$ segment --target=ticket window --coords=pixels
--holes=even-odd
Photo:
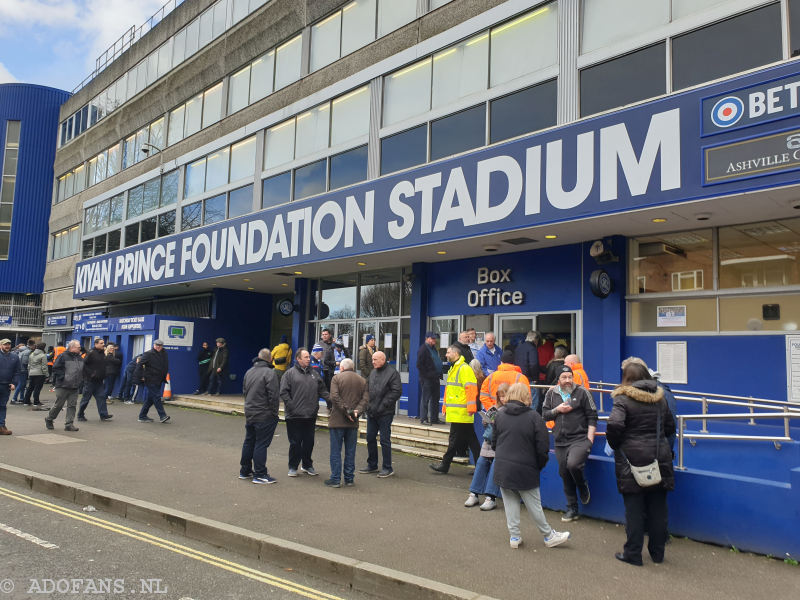
[[[580,354],[576,337],[578,313],[540,313],[540,314],[505,316],[498,316],[498,342],[501,348],[514,350],[526,337],[529,331],[538,331],[542,337],[542,342],[553,346],[564,345],[570,353]]]

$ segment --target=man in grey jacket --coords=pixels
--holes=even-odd
[[[244,480],[252,478],[253,484],[271,484],[277,481],[269,475],[266,465],[267,449],[271,443],[278,422],[279,402],[279,382],[272,366],[272,356],[268,349],[264,348],[259,351],[258,356],[253,365],[245,374],[243,382],[244,405],[246,435],[242,449],[239,478]]]
[[[330,403],[329,392],[319,374],[310,367],[310,355],[307,349],[301,347],[297,352],[294,366],[286,371],[280,382],[280,399],[284,402],[287,433],[289,440],[289,477],[297,477],[298,469],[307,475],[314,476],[318,475],[313,466],[312,456],[316,421],[319,408],[319,397]]]
[[[54,421],[66,402],[67,408],[65,422],[65,431],[77,432],[78,428],[73,425],[75,417],[78,389],[83,380],[83,372],[84,362],[79,354],[81,349],[79,340],[70,340],[67,345],[67,350],[56,359],[53,366],[53,381],[56,391],[56,401],[45,419],[46,428],[50,430],[54,429]]]
[[[385,353],[377,351],[372,356],[373,368],[368,380],[367,385],[369,396],[369,404],[367,410],[367,432],[366,436],[368,452],[367,466],[358,472],[365,474],[377,472],[379,478],[391,477],[394,473],[391,458],[391,426],[395,412],[396,404],[402,393],[402,387],[400,375],[393,366],[387,363]],[[380,442],[382,454],[382,469],[378,472],[377,435],[380,434]]]

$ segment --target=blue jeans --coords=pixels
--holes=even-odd
[[[330,456],[331,480],[338,482],[341,480],[342,470],[344,471],[344,478],[346,482],[353,482],[355,473],[355,461],[358,432],[358,428],[353,428],[342,427],[338,428],[330,428]],[[341,450],[344,442],[345,453],[344,464],[342,466]]]
[[[277,417],[268,421],[249,423],[245,424],[246,434],[242,449],[240,464],[240,475],[245,476],[252,475],[257,478],[268,477],[268,471],[266,466],[267,454],[267,449],[271,443],[278,421]]]
[[[392,470],[391,451],[391,425],[393,421],[394,414],[390,414],[377,417],[367,416],[367,430],[366,437],[368,453],[367,466],[371,469],[376,469],[378,465],[377,440],[378,433],[380,436],[380,442],[382,454],[382,468],[388,470]]]
[[[160,383],[155,385],[147,385],[147,397],[140,411],[139,418],[147,417],[150,407],[154,405],[160,418],[162,419],[167,416],[161,400],[161,390],[162,384]]]
[[[540,389],[535,387],[531,389],[531,406],[532,410],[536,410],[541,416],[541,406],[540,408],[541,396]]]
[[[108,416],[106,401],[104,381],[84,381],[83,393],[78,412],[78,417],[84,417],[86,409],[93,395],[97,405],[99,415],[102,417]]]
[[[0,383],[0,426],[5,426],[5,421],[7,409],[7,404],[9,400],[10,394],[10,388],[9,384],[4,383]]]
[[[211,394],[221,394],[222,384],[227,375],[225,372],[218,373],[214,372],[210,375],[208,387],[208,392]]]
[[[16,386],[12,400],[14,402],[20,402],[24,399],[24,395],[28,377],[27,371],[22,372],[16,375],[15,387]]]
[[[104,381],[104,385],[106,397],[114,397],[113,393],[116,382],[119,376],[117,373],[112,375],[107,375]]]
[[[494,460],[491,458],[480,456],[476,464],[472,481],[470,485],[470,492],[479,495],[484,494],[496,498],[500,495],[499,487],[495,484],[493,479],[494,473]]]

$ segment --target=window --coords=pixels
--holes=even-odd
[[[79,238],[80,226],[76,225],[52,235],[51,248],[51,260],[57,260],[77,253],[79,246]]]
[[[342,8],[342,24],[341,55],[344,56],[372,42],[375,38],[376,8],[376,0],[354,0]]]
[[[800,284],[800,267],[797,263],[800,252],[800,218],[795,218],[719,228],[719,288],[724,289],[774,287]]]
[[[121,168],[122,150],[122,142],[120,142],[108,149],[107,172],[107,177],[111,177],[120,172]]]
[[[422,125],[412,129],[381,139],[381,175],[401,170],[424,163],[427,156],[427,125]]]
[[[87,239],[83,240],[82,247],[81,257],[84,259],[93,257],[94,251],[94,239]]]
[[[81,192],[85,189],[86,185],[86,169],[84,165],[79,165],[81,166],[75,168],[73,172],[74,188],[74,193],[77,194]]]
[[[246,178],[253,177],[255,169],[255,163],[256,137],[253,136],[231,146],[230,173],[230,181],[233,182]]]
[[[251,77],[249,103],[253,103],[265,97],[273,91],[274,60],[275,52],[270,52],[254,61],[251,66]]]
[[[790,56],[794,57],[800,54],[800,0],[789,0],[788,4],[789,12],[790,50]]]
[[[347,186],[367,179],[368,148],[366,144],[355,149],[330,157],[330,180],[329,189],[335,189]]]
[[[148,157],[149,156],[156,152],[164,149],[164,116],[152,122],[149,128],[149,138],[148,142],[152,147],[146,147],[149,151],[145,153]]]
[[[263,180],[262,187],[262,208],[268,208],[289,202],[291,198],[291,171],[286,172]]]
[[[629,328],[631,333],[640,332],[660,332],[709,331],[715,331],[717,327],[717,298],[669,298],[669,300],[660,299],[656,300],[639,300],[629,303]],[[666,326],[658,326],[658,306],[677,305],[686,307],[686,327]]]
[[[196,202],[182,207],[181,228],[182,231],[192,229],[202,225],[202,202]]]
[[[185,175],[185,185],[184,196],[189,197],[201,194],[205,188],[205,177],[206,159],[205,157],[187,165]]]
[[[198,18],[191,22],[186,28],[185,54],[185,58],[191,57],[198,49],[198,44],[200,28],[200,19]]]
[[[107,252],[112,252],[120,249],[121,241],[121,230],[119,229],[107,232]]]
[[[275,90],[279,89],[299,79],[301,74],[301,51],[302,49],[301,36],[299,35],[276,49],[275,84]]]
[[[2,182],[0,186],[0,260],[8,260],[10,244],[10,231],[13,215],[20,138],[21,122],[8,120],[6,126],[2,173]]]
[[[267,130],[266,135],[265,161],[264,168],[269,169],[279,165],[292,161],[294,157],[295,119],[291,119]]]
[[[228,183],[229,165],[229,149],[228,147],[208,155],[206,163],[206,169],[205,190],[208,191],[224,185]]]
[[[140,222],[140,242],[146,242],[156,238],[157,228],[157,217],[153,216]]]
[[[171,67],[171,49],[169,41],[161,45],[158,50],[158,62],[157,79],[167,74]]]
[[[179,172],[176,170],[161,176],[161,185],[159,205],[161,207],[171,205],[177,203],[178,189],[178,182]]]
[[[430,0],[430,10],[434,10],[450,2],[452,0]]]
[[[677,90],[704,82],[780,60],[782,56],[782,45],[780,3],[775,3],[677,37],[672,40],[672,66],[673,88]]]
[[[123,169],[126,169],[136,163],[135,157],[136,153],[135,148],[136,135],[132,135],[125,139],[123,149]]]
[[[311,27],[311,45],[310,68],[312,72],[317,70],[333,62],[339,58],[340,54],[340,41],[342,17],[341,10],[337,12]]]
[[[253,186],[249,185],[244,187],[233,190],[229,193],[228,204],[228,218],[233,218],[247,214],[252,211],[253,203]]]
[[[384,78],[383,126],[399,122],[418,114],[428,111],[430,106],[431,69],[432,59],[427,58],[389,75]]]
[[[245,17],[248,13],[249,8],[248,5],[248,0],[233,0],[233,7],[232,11],[233,23],[236,23]]]
[[[184,125],[185,105],[181,105],[170,112],[168,134],[168,145],[172,145],[182,140],[184,133]]]
[[[621,39],[632,37],[642,32],[654,29],[669,22],[669,2],[662,0],[643,2],[639,0],[582,0],[582,29],[581,52],[585,53],[603,47]]]
[[[221,82],[204,92],[203,97],[202,124],[203,129],[220,120],[222,108],[222,92],[223,84]]]
[[[488,76],[489,46],[489,36],[486,32],[438,53],[433,56],[433,79],[432,104],[434,108],[449,104],[461,98],[486,89]]]
[[[556,125],[556,103],[557,89],[556,80],[551,80],[491,101],[490,106],[490,142],[494,143]]]
[[[143,198],[144,186],[140,185],[128,191],[128,198],[127,215],[128,219],[137,217],[143,214],[142,204]]]
[[[412,21],[416,18],[416,0],[380,0],[378,10],[378,37],[383,36],[392,31]]]
[[[94,256],[98,256],[106,253],[106,244],[107,240],[105,234],[94,238]]]
[[[486,116],[485,104],[477,106],[431,122],[431,146],[430,159],[434,160],[485,145],[485,130]]]
[[[109,223],[113,225],[114,224],[121,223],[124,219],[124,196],[121,194],[108,200],[110,205],[109,214]]]
[[[229,77],[229,87],[228,114],[232,114],[246,107],[249,103],[249,96],[250,74],[251,67],[249,65]]]
[[[353,139],[368,135],[369,127],[369,96],[368,87],[364,86],[333,100],[331,111],[331,121],[330,146],[335,146]]]
[[[166,236],[175,233],[176,211],[170,211],[158,215],[158,237]]]
[[[130,224],[125,227],[125,235],[124,239],[126,248],[134,245],[138,243],[139,239],[139,222],[134,224]]]
[[[294,175],[294,199],[297,200],[326,191],[326,167],[327,161],[324,159],[296,169]]]
[[[330,105],[326,103],[301,114],[296,117],[296,130],[295,157],[300,158],[309,154],[312,154],[328,147],[328,139],[330,123]]]
[[[645,293],[671,292],[680,290],[711,289],[713,279],[712,242],[712,231],[708,229],[697,230],[631,239],[628,292],[632,294],[642,293],[639,287],[643,278],[646,285]]]
[[[160,190],[160,178],[155,178],[148,181],[144,184],[142,207],[142,214],[146,213],[155,209],[159,206]]]
[[[202,106],[203,95],[201,94],[188,101],[185,106],[184,133],[184,138],[189,136],[195,133],[201,129],[203,109]]]
[[[226,195],[224,194],[211,198],[204,200],[203,221],[204,224],[208,224],[218,222],[224,220],[226,216]]]
[[[666,62],[665,45],[663,42],[585,69],[580,71],[580,108],[581,116],[586,116],[663,94],[666,92]]]
[[[495,86],[557,63],[557,32],[558,12],[557,3],[553,2],[543,7],[534,10],[512,21],[491,29],[491,47],[490,86]]]

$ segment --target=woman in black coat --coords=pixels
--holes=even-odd
[[[638,566],[642,566],[642,550],[645,530],[649,533],[648,550],[654,563],[662,563],[664,556],[668,520],[666,492],[674,489],[674,474],[672,462],[672,452],[667,438],[675,433],[675,422],[664,398],[663,391],[651,377],[645,367],[639,364],[630,364],[624,369],[621,385],[612,392],[613,406],[607,425],[607,441],[614,450],[617,485],[625,503],[626,530],[627,538],[623,552],[614,554],[617,559]],[[644,466],[656,460],[656,451],[662,481],[654,486],[641,487],[634,478],[629,465]],[[659,414],[661,426],[658,430]]]
[[[536,411],[531,409],[531,398],[530,387],[518,382],[510,387],[506,396],[506,405],[497,412],[493,427],[492,446],[495,450],[494,469],[494,481],[501,490],[510,538],[510,548],[518,548],[522,541],[520,531],[520,501],[524,500],[526,508],[544,537],[546,547],[553,547],[569,540],[569,532],[556,532],[548,523],[542,510],[540,491],[540,472],[547,462],[549,455],[549,436],[543,419]]]
[[[209,363],[212,357],[212,351],[209,347],[208,342],[203,341],[201,347],[198,352],[197,357],[199,384],[197,389],[193,392],[195,395],[207,393],[210,375],[209,368]]]

